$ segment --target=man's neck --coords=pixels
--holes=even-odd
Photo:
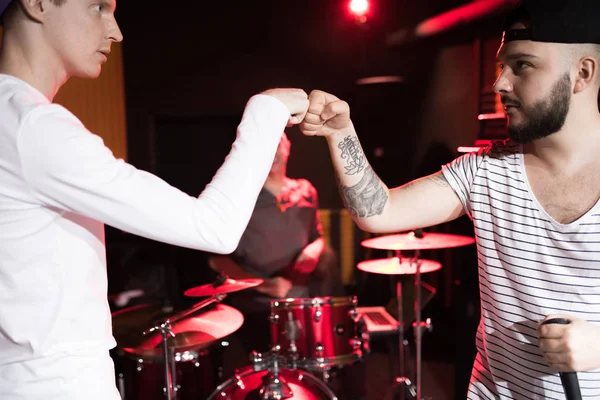
[[[51,102],[60,88],[68,79],[67,73],[48,57],[46,51],[35,43],[34,35],[21,32],[8,31],[4,33],[4,37],[0,50],[0,73],[12,76],[28,83],[39,91]]]
[[[564,171],[571,168],[577,169],[581,166],[598,159],[597,155],[600,150],[600,114],[597,112],[590,117],[585,119],[579,119],[571,118],[560,131],[545,138],[534,141],[534,142],[524,146],[525,153],[527,153],[534,157],[547,168]]]
[[[267,190],[275,196],[278,196],[282,191],[285,185],[287,178],[285,174],[278,173],[276,174],[269,174],[265,182],[264,187]]]

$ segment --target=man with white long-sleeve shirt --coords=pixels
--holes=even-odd
[[[0,399],[83,399],[114,400],[119,399],[109,349],[115,346],[108,303],[104,230],[105,223],[126,231],[170,244],[219,253],[228,253],[234,250],[247,224],[257,197],[267,175],[284,127],[301,121],[308,106],[307,93],[296,89],[273,89],[252,97],[247,105],[231,152],[211,182],[198,198],[188,196],[155,176],[116,159],[99,137],[89,132],[79,120],[66,109],[51,102],[59,89],[71,76],[97,78],[113,44],[123,39],[114,17],[115,1],[66,0],[0,0],[0,15],[5,29],[0,51]]]

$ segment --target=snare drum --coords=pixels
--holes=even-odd
[[[297,354],[298,366],[303,369],[314,370],[351,364],[361,360],[364,352],[368,346],[368,335],[358,316],[357,307],[357,297],[324,297],[291,299],[272,301],[270,318],[272,344],[280,346],[282,354],[288,356]]]
[[[238,372],[231,378],[219,386],[208,398],[208,400],[243,400],[260,399],[260,391],[268,371],[255,371],[251,365]],[[279,373],[280,380],[283,384],[287,384],[292,393],[292,397],[285,397],[290,400],[337,400],[335,394],[329,389],[327,385],[309,373],[304,371],[288,369],[282,369]]]

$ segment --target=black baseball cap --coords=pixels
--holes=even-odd
[[[600,44],[600,0],[522,0],[508,13],[503,26],[503,41],[526,40],[541,42],[580,44],[589,43]],[[515,22],[525,22],[527,29],[509,29]]]

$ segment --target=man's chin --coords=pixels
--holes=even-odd
[[[79,78],[88,79],[95,79],[99,77],[101,73],[102,69],[101,65],[100,64],[95,68],[91,68],[88,70],[83,70],[77,71],[71,75],[71,76]]]

